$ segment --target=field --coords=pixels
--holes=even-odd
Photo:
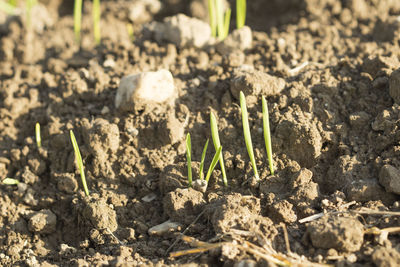
[[[17,1],[16,14],[12,16],[0,11],[0,182],[0,266],[6,266],[271,266],[400,266],[400,0],[248,0],[245,26],[236,30],[236,1],[228,1],[232,11],[229,34],[224,40],[212,36],[206,0],[173,0],[101,1],[100,33],[94,27],[92,0],[83,2],[81,31],[74,30],[74,0],[42,0],[28,10],[25,1]],[[259,178],[255,177],[243,134],[240,92],[245,96],[253,149]],[[221,156],[206,185],[199,183],[200,173],[206,174],[219,145],[212,141],[210,114],[215,114],[219,136]],[[267,154],[263,128],[262,96],[268,104],[274,174]],[[70,135],[72,129],[81,152],[88,190],[85,194]],[[189,188],[186,133],[191,135],[192,187]],[[203,148],[208,138],[209,142],[205,157],[204,170],[200,171]],[[41,130],[34,132],[38,122]]]

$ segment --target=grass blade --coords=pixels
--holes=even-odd
[[[101,41],[100,21],[101,15],[100,0],[93,0],[93,11],[92,9],[93,15],[93,24],[94,38],[97,45],[99,45]]]
[[[9,0],[8,3],[10,5],[14,7],[18,6],[17,5],[17,0]]]
[[[192,174],[191,157],[191,140],[190,133],[188,133],[186,137],[186,155],[187,159],[188,177],[188,182],[190,188],[192,185]]]
[[[89,191],[87,185],[84,171],[84,167],[82,159],[78,145],[74,134],[72,130],[70,130],[70,134],[71,140],[75,154],[75,155],[80,173],[82,183],[86,195],[89,196]]]
[[[250,130],[248,119],[248,115],[245,96],[244,95],[242,91],[240,93],[240,105],[242,113],[242,120],[244,137],[246,145],[246,146],[249,156],[256,179],[259,179],[259,177],[255,160],[255,158],[252,143],[251,135]]]
[[[81,28],[82,10],[82,0],[75,0],[74,5],[74,29],[75,39],[78,44],[80,44],[81,36]]]
[[[204,174],[203,172],[205,159],[206,153],[208,146],[209,140],[208,138],[203,149],[202,156],[201,155],[201,160],[199,172],[199,176],[202,181],[204,178]]]
[[[0,11],[2,11],[7,14],[10,15],[15,15],[17,14],[17,10],[16,6],[11,3],[3,2],[5,1],[0,1]]]
[[[263,127],[264,137],[266,148],[269,165],[271,175],[274,175],[274,170],[272,154],[272,148],[270,131],[269,120],[269,116],[267,103],[265,98],[263,95],[262,99],[262,103],[263,123]]]
[[[228,36],[229,32],[230,22],[231,13],[231,9],[229,7],[225,13],[224,22],[224,34],[222,39],[224,39]]]
[[[217,23],[217,35],[220,40],[222,40],[222,38],[224,35],[224,16],[223,5],[222,0],[215,0],[216,19]]]
[[[11,178],[5,178],[2,182],[3,184],[8,185],[18,185],[19,183],[19,181],[15,179]]]
[[[35,126],[35,131],[36,139],[37,147],[40,148],[41,146],[41,139],[40,124],[37,122]]]
[[[217,26],[216,9],[216,0],[208,0],[208,7],[210,23],[211,31],[213,37],[216,37],[217,35]]]
[[[213,143],[216,150],[220,147],[221,147],[218,131],[218,128],[216,118],[215,116],[211,111],[210,116],[211,131]],[[222,173],[223,177],[223,182],[226,187],[228,185],[227,180],[227,178],[224,163],[222,153],[221,153],[219,157],[219,160]]]
[[[216,165],[220,159],[222,148],[222,146],[220,146],[217,150],[214,156],[207,172],[206,178],[205,179],[207,184],[213,171]]]
[[[245,24],[246,16],[246,0],[236,0],[236,21],[237,29],[238,29],[242,28]]]

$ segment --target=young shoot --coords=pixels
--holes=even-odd
[[[228,8],[224,13],[223,6],[223,0],[208,0],[208,6],[210,21],[210,25],[212,32],[212,36],[214,37],[218,37],[219,40],[224,40],[228,34],[229,32],[229,26],[230,22],[231,10]]]
[[[216,5],[216,1],[214,0],[208,0],[208,7],[210,23],[211,31],[213,37],[217,37],[217,22]]]
[[[225,13],[224,17],[224,21],[223,28],[224,28],[223,32],[223,36],[219,38],[222,40],[226,38],[228,36],[229,32],[230,21],[231,15],[231,10],[229,7]]]
[[[214,146],[216,151],[221,147],[218,131],[218,128],[216,118],[215,116],[211,111],[210,116],[210,121],[212,138]],[[224,164],[222,152],[221,152],[219,156],[219,161],[223,177],[223,182],[226,187],[228,185],[227,180],[227,178]]]
[[[89,196],[89,191],[87,185],[84,171],[84,167],[82,159],[78,145],[74,134],[72,130],[70,130],[70,136],[73,147],[75,153],[75,157],[77,161],[78,167],[80,173],[82,184],[83,185],[86,196]]]
[[[101,15],[100,0],[93,0],[93,11],[92,9],[93,17],[93,24],[94,38],[97,45],[99,45],[101,40],[100,21]]]
[[[269,116],[267,102],[264,96],[262,98],[262,105],[263,121],[263,125],[264,139],[266,147],[267,154],[269,165],[271,175],[274,175],[274,170],[272,154],[272,150],[271,139],[269,121]]]
[[[133,25],[131,23],[127,23],[126,26],[127,32],[129,37],[132,42],[133,42],[135,38],[134,36],[134,32]]]
[[[187,159],[188,177],[188,182],[190,188],[192,185],[192,175],[191,158],[191,140],[190,133],[188,133],[186,137],[186,155]]]
[[[208,182],[215,167],[218,162],[219,158],[220,159],[222,148],[223,147],[219,146],[214,156],[207,172],[207,174],[205,180],[207,183],[208,185]]]
[[[245,96],[244,95],[242,91],[240,93],[240,104],[242,115],[242,120],[244,136],[246,146],[252,166],[254,173],[254,175],[257,180],[259,179],[259,175],[257,169],[252,143],[251,135],[250,130],[248,119],[248,115]]]
[[[27,27],[30,28],[31,24],[31,11],[33,6],[37,4],[37,0],[26,0],[26,15]]]
[[[202,155],[201,158],[199,173],[199,177],[201,181],[202,180],[204,179],[204,174],[203,172],[205,159],[206,153],[208,146],[209,140],[208,138],[203,149]]]
[[[5,178],[2,182],[3,184],[8,185],[18,185],[19,183],[19,181],[15,179],[11,178]]]
[[[238,29],[242,28],[245,24],[246,16],[246,0],[236,0],[236,23],[237,29]]]
[[[14,7],[18,6],[17,5],[17,0],[9,0],[8,3],[10,5]]]
[[[74,5],[74,27],[75,41],[79,44],[80,44],[81,36],[81,28],[82,10],[82,0],[75,0]]]
[[[41,139],[40,124],[37,122],[35,126],[35,132],[37,147],[40,148],[41,146]]]
[[[17,10],[16,5],[15,5],[11,2],[0,1],[0,11],[1,11],[9,15],[13,15],[17,14]]]

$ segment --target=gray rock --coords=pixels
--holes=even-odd
[[[400,171],[396,168],[390,165],[384,165],[381,169],[379,175],[379,181],[382,186],[384,186],[387,192],[392,192],[398,194],[400,194]]]
[[[217,44],[216,49],[220,54],[225,55],[231,53],[236,50],[242,50],[242,51],[246,49],[251,48],[252,44],[252,34],[251,30],[248,26],[244,26],[244,27],[235,30],[230,34],[228,35],[226,39],[221,42]]]
[[[400,69],[396,69],[391,75],[389,81],[389,93],[390,95],[397,104],[400,104]]]
[[[143,73],[129,75],[122,78],[115,98],[115,104],[117,108],[123,111],[128,111],[144,109],[147,105],[159,105],[163,103],[172,103],[175,99],[177,95],[177,91],[175,87],[172,75],[168,70],[162,70],[164,69],[154,72],[141,72]]]
[[[209,25],[205,22],[198,19],[189,17],[183,14],[179,14],[174,16],[165,18],[164,23],[152,23],[147,26],[150,31],[154,32],[155,38],[158,41],[166,40],[174,44],[178,47],[188,47],[192,46],[200,48],[204,46],[209,42],[211,35],[211,29]]]
[[[49,234],[55,232],[56,228],[57,218],[55,214],[49,210],[45,209],[35,213],[29,220],[28,227],[31,232],[42,234]]]
[[[260,95],[267,96],[277,95],[284,89],[285,85],[285,81],[281,78],[272,76],[264,72],[250,69],[238,68],[234,73],[231,83],[230,91],[235,98],[239,100],[240,91],[243,91],[246,97],[246,102],[249,108],[250,107],[254,106],[256,103],[261,101]]]

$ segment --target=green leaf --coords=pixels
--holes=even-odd
[[[78,44],[80,44],[81,36],[81,29],[82,11],[82,0],[75,0],[74,5],[74,29],[75,39]]]
[[[215,149],[217,150],[221,145],[218,132],[218,128],[216,119],[215,115],[211,112],[210,115],[210,121],[212,138],[214,146]],[[227,180],[227,179],[222,152],[219,157],[219,159],[221,170],[222,172],[224,185],[226,186],[228,185]]]
[[[87,185],[84,171],[84,167],[80,151],[74,134],[72,130],[70,130],[70,134],[71,140],[75,154],[75,155],[80,173],[82,183],[86,195],[89,196],[89,191]]]
[[[190,133],[188,133],[186,137],[186,155],[187,159],[188,177],[188,182],[190,188],[192,185],[192,174],[191,157],[191,140]]]
[[[11,178],[5,178],[2,182],[3,184],[8,185],[18,185],[19,183],[19,181],[15,179]]]
[[[40,148],[41,146],[41,135],[40,124],[37,122],[35,126],[35,131],[36,139],[37,147]]]
[[[207,184],[213,171],[220,158],[222,149],[221,145],[217,150],[214,156],[207,172],[206,178],[205,179]]]
[[[244,136],[246,146],[248,153],[256,179],[259,179],[259,177],[255,160],[255,158],[252,143],[251,135],[250,130],[248,119],[248,115],[245,96],[244,95],[242,91],[240,93],[240,104],[242,115],[242,120]]]
[[[203,174],[204,165],[206,154],[206,153],[208,146],[209,140],[208,138],[203,149],[203,152],[202,153],[200,166],[199,175],[200,179],[203,180],[204,178],[204,172]]]
[[[269,116],[267,103],[265,98],[263,95],[262,100],[262,105],[263,121],[263,125],[264,139],[266,147],[267,154],[271,175],[274,175],[274,170],[272,154],[272,147],[270,131],[269,120]]]
[[[237,29],[238,29],[242,28],[245,24],[246,16],[246,0],[236,0],[236,10],[237,14],[236,19]]]
[[[93,26],[94,38],[97,45],[99,45],[101,40],[100,21],[101,17],[101,13],[100,0],[93,0],[93,8],[92,12],[93,18]]]

